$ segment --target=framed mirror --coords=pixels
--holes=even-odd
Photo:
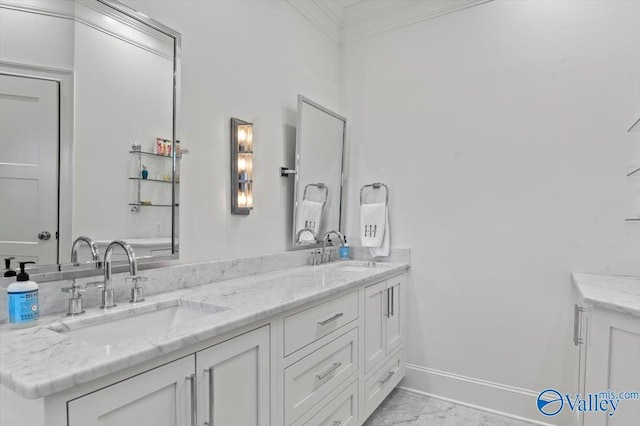
[[[330,230],[342,231],[344,164],[345,143],[347,119],[336,113],[299,94],[298,99],[298,120],[296,137],[295,194],[294,200],[293,247],[317,245],[324,233]]]
[[[178,257],[179,180],[181,155],[176,128],[179,93],[180,34],[140,13],[112,0],[0,0],[0,198],[0,256],[35,261],[41,271],[58,271],[95,268],[86,245],[79,258],[81,265],[69,266],[72,242],[81,235],[91,236],[102,250],[113,239],[128,241],[142,263]]]

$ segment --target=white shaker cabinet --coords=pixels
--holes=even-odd
[[[260,328],[196,353],[196,368],[199,386],[198,425],[218,426],[222,425],[227,426],[266,425],[270,424],[270,379],[269,326]]]
[[[217,344],[211,347],[77,398],[68,402],[68,426],[121,425],[152,426],[225,425],[270,425],[270,343],[269,326],[267,325]]]
[[[151,426],[183,426],[192,424],[193,390],[191,385],[194,371],[194,356],[191,355],[106,387],[68,402],[68,426],[124,425]]]
[[[373,368],[380,363],[401,344],[401,294],[404,274],[365,287],[365,302],[364,317],[365,339],[364,345],[365,355],[365,373],[369,373]]]
[[[372,279],[360,285],[241,327],[224,335],[180,348],[176,351],[63,391],[32,400],[7,391],[0,393],[0,405],[17,407],[2,418],[9,424],[65,425],[70,426],[108,425],[165,426],[301,425],[360,425],[402,379],[404,371],[401,306],[404,277],[402,273],[377,282]]]
[[[580,326],[575,329],[578,337],[575,342],[580,345],[580,367],[579,392],[582,396],[610,391],[616,394],[623,392],[638,392],[640,388],[640,318],[636,316],[598,307],[582,307],[582,315],[577,314],[576,319]],[[590,426],[633,426],[638,424],[640,417],[640,400],[621,400],[614,415],[609,416],[607,412],[594,412],[576,413],[578,424]]]

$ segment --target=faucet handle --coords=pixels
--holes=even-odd
[[[65,287],[61,288],[61,292],[71,293],[71,297],[68,301],[68,307],[67,316],[73,316],[77,315],[84,314],[83,303],[81,295],[82,290],[83,292],[88,287],[78,284],[74,281],[70,287]]]
[[[145,301],[143,295],[143,291],[142,287],[140,287],[138,283],[141,281],[147,281],[148,277],[137,275],[126,278],[126,281],[130,281],[134,283],[131,289],[131,294],[130,303],[136,303]]]
[[[80,284],[76,284],[75,282],[69,287],[63,287],[61,288],[61,292],[68,293],[72,293],[72,297],[75,298],[80,297],[80,293],[81,291],[85,291],[87,287]]]
[[[133,282],[134,287],[137,287],[139,281],[147,281],[148,279],[148,277],[139,275],[135,275],[133,276],[128,277],[124,280]]]
[[[88,282],[86,283],[84,288],[94,287],[98,289],[104,289],[105,285],[103,281],[95,281],[93,282]]]
[[[144,297],[142,294],[142,288],[137,284],[141,281],[146,281],[149,279],[140,275],[134,275],[126,278],[127,281],[130,281],[134,284],[131,288],[131,299],[129,299],[129,303],[133,303],[144,302]]]

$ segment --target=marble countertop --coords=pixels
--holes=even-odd
[[[381,262],[370,268],[356,268],[342,267],[345,263],[340,262],[324,267],[305,266],[233,279],[160,294],[149,297],[135,309],[141,309],[155,303],[178,299],[184,304],[220,305],[228,309],[186,322],[164,330],[102,346],[89,343],[52,330],[73,327],[74,323],[101,319],[106,315],[115,316],[133,308],[129,303],[122,303],[106,312],[96,308],[88,309],[86,314],[78,317],[62,319],[61,313],[41,318],[37,326],[21,330],[10,330],[7,324],[0,325],[0,384],[27,398],[39,398],[59,392],[189,346],[324,297],[359,286],[372,279],[389,277],[407,270],[410,264],[397,262]],[[154,285],[150,279],[145,285]]]
[[[616,311],[640,317],[640,277],[632,276],[621,276],[579,273],[572,273],[573,281],[585,302],[593,306]]]

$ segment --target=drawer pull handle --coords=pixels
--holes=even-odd
[[[581,327],[581,319],[582,313],[587,311],[587,309],[583,307],[576,304],[574,307],[574,326],[573,335],[574,345],[578,346],[579,345],[584,343],[584,340],[580,337],[581,331],[580,333]]]
[[[395,373],[396,372],[391,371],[387,373],[384,379],[380,380],[379,383],[383,386],[388,382]]]
[[[197,416],[197,379],[195,373],[186,378],[190,381],[190,401],[191,423],[192,426],[197,426],[196,420]]]
[[[209,421],[204,423],[207,426],[214,426],[214,372],[213,367],[204,370],[206,374],[208,374],[209,398],[209,406],[208,413]]]
[[[319,326],[323,326],[331,322],[336,320],[344,315],[341,311],[340,313],[337,313],[331,317],[324,320],[318,321]]]
[[[325,372],[318,374],[316,374],[317,379],[320,380],[324,379],[326,377],[340,367],[343,364],[340,362],[334,362]]]

